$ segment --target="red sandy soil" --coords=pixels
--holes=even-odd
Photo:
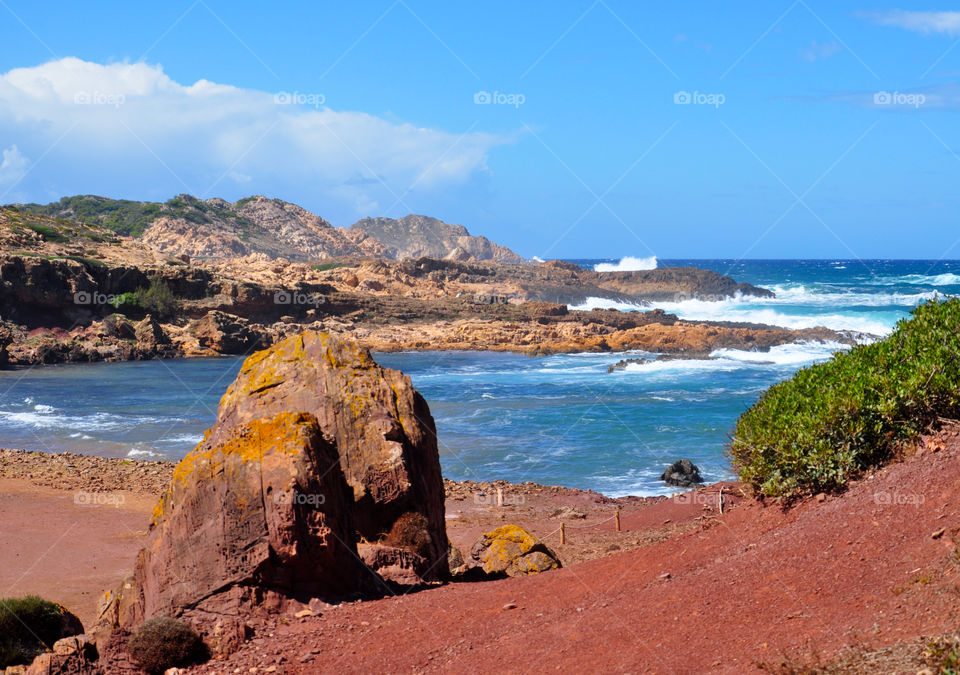
[[[340,605],[319,616],[281,619],[259,629],[259,636],[224,663],[211,662],[190,672],[369,672],[472,671],[525,672],[541,670],[584,672],[741,673],[817,661],[851,647],[874,649],[957,630],[960,609],[957,540],[960,525],[960,434],[955,430],[943,436],[942,448],[888,467],[855,484],[844,495],[810,499],[786,511],[776,504],[750,501],[661,542],[531,577],[481,583],[456,583],[399,597]],[[624,515],[623,526],[630,531],[675,516],[686,506],[666,500]]]
[[[287,616],[252,619],[256,636],[231,658],[190,669],[189,673],[460,672],[494,669],[508,673],[541,670],[597,672],[746,672],[836,661],[847,648],[875,651],[910,642],[915,665],[921,637],[956,632],[960,615],[960,428],[954,427],[927,442],[923,453],[880,470],[840,495],[810,499],[789,509],[747,498],[737,484],[712,485],[680,498],[610,500],[594,493],[538,486],[500,484],[507,506],[497,508],[495,484],[448,484],[448,530],[452,542],[466,552],[479,533],[505,521],[526,527],[556,550],[565,568],[526,578],[452,584],[378,600],[343,604],[306,617]],[[58,473],[53,488],[38,489],[25,479],[0,479],[0,589],[6,597],[32,591],[65,603],[87,622],[97,592],[112,585],[131,569],[153,497],[146,485],[120,508],[76,506],[72,501],[73,478]],[[585,519],[566,513],[568,544],[559,546],[557,509],[566,506],[583,511]],[[861,672],[917,672],[918,667],[891,668],[888,662]],[[623,532],[614,532],[611,515],[621,508]],[[32,468],[33,482],[50,482],[46,471]],[[724,492],[724,514],[717,507],[720,487]],[[115,488],[108,479],[100,489]]]
[[[154,501],[153,497],[126,491],[111,493],[112,504],[93,505],[90,492],[78,490],[70,491],[41,487],[27,480],[0,477],[0,597],[16,597],[33,594],[58,601],[76,614],[86,626],[91,626],[95,618],[98,595],[102,590],[114,587],[133,567],[137,552],[144,542]]]

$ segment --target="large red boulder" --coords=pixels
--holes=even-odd
[[[367,350],[349,341],[310,330],[250,356],[222,398],[210,440],[214,443],[253,419],[293,410],[311,413],[338,452],[342,472],[353,493],[353,523],[361,539],[372,543],[390,535],[399,520],[423,522],[422,532],[408,532],[411,546],[425,559],[424,580],[445,578],[447,543],[444,513],[444,494],[435,425],[426,402],[403,373],[378,366]]]
[[[243,617],[257,609],[277,610],[316,598],[329,601],[385,590],[373,570],[386,579],[406,584],[443,579],[448,573],[443,490],[434,424],[427,405],[403,373],[378,366],[366,350],[326,334],[309,332],[286,339],[249,357],[221,400],[216,422],[199,445],[178,464],[171,484],[155,509],[148,542],[139,555],[132,579],[117,596],[108,596],[104,620],[128,631],[147,618],[162,615],[187,618],[199,626],[217,651],[229,651],[243,635]]]

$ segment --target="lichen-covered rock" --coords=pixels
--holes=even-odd
[[[216,422],[199,445],[176,466],[170,486],[156,506],[147,543],[140,551],[132,579],[117,593],[105,596],[96,632],[99,645],[103,642],[101,626],[129,631],[148,618],[164,615],[194,622],[215,652],[228,653],[245,637],[244,617],[257,609],[278,610],[317,598],[327,601],[384,590],[358,555],[357,542],[383,541],[385,545],[369,545],[363,560],[384,577],[408,585],[448,577],[443,487],[433,421],[426,404],[402,373],[379,367],[365,350],[323,333],[308,332],[284,340],[246,360],[238,376],[221,399]]]
[[[517,525],[505,525],[482,536],[471,549],[471,560],[490,575],[505,574],[512,577],[542,572],[561,567],[560,561],[542,542]]]
[[[333,599],[365,589],[370,575],[356,557],[354,528],[351,516],[352,495],[344,479],[335,448],[326,440],[315,417],[305,412],[285,412],[232,427],[228,433],[212,433],[178,464],[170,486],[155,508],[149,539],[139,555],[130,589],[137,599],[118,615],[119,626],[129,630],[147,618],[163,615],[189,618],[208,631],[219,630],[240,639],[243,615],[256,607],[281,609],[289,598],[314,597]]]
[[[408,532],[404,538],[426,560],[427,582],[447,577],[444,495],[434,421],[425,400],[413,388],[409,378],[401,372],[380,367],[366,351],[354,343],[311,330],[289,338],[249,357],[222,399],[210,440],[213,444],[236,427],[263,416],[290,409],[314,414],[325,437],[331,440],[338,453],[344,477],[352,489],[354,526],[363,539],[373,542],[390,533],[399,520],[424,522],[420,534]]]

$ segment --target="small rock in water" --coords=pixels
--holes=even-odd
[[[703,479],[700,475],[698,467],[692,463],[690,459],[683,459],[675,462],[660,476],[660,480],[664,481],[669,485],[680,487],[690,487],[694,485],[703,483]]]

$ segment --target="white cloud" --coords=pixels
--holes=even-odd
[[[25,174],[29,165],[29,160],[22,155],[17,145],[13,144],[10,148],[2,150],[2,162],[0,162],[0,185],[3,185],[15,182]]]
[[[800,50],[800,55],[803,60],[810,62],[827,59],[843,50],[841,46],[835,42],[821,43],[814,41]]]
[[[68,57],[33,67],[14,69],[0,76],[0,138],[12,138],[32,156],[45,157],[21,187],[46,199],[52,193],[95,192],[108,195],[189,192],[204,197],[234,190],[251,190],[326,206],[325,215],[372,215],[358,210],[380,203],[393,203],[414,184],[413,196],[463,185],[485,173],[488,151],[509,139],[491,134],[475,132],[464,135],[381,118],[367,113],[338,111],[324,106],[323,93],[277,93],[237,88],[204,80],[185,86],[167,76],[160,65],[120,63],[105,65]]]
[[[866,17],[878,24],[903,28],[909,30],[926,34],[935,33],[941,33],[953,36],[960,35],[960,12],[954,11],[923,11],[889,10],[865,13]]]

